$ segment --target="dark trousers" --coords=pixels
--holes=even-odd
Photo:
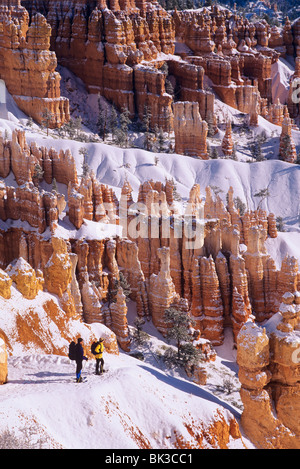
[[[99,372],[99,365],[100,367],[100,373],[102,373],[103,371],[104,362],[103,358],[96,358],[96,374],[98,374]]]
[[[78,361],[76,361],[76,377],[78,380],[81,376],[82,366],[82,360]]]

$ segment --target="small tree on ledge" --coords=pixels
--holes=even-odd
[[[193,322],[189,316],[183,311],[175,307],[170,307],[165,311],[164,318],[165,322],[170,325],[167,334],[167,339],[175,341],[177,348],[177,352],[171,348],[167,349],[164,355],[164,360],[168,363],[177,365],[181,367],[184,367],[198,363],[201,358],[201,352],[193,346],[189,332],[189,327],[192,326]]]
[[[51,123],[54,119],[54,117],[52,113],[46,108],[45,108],[42,114],[42,124],[47,130],[47,137],[49,134],[49,128]]]

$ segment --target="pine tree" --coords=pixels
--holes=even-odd
[[[52,192],[57,193],[58,193],[58,189],[56,180],[57,179],[53,178],[52,183]]]
[[[165,83],[165,87],[166,93],[172,96],[173,98],[174,96],[174,88],[171,82],[168,78],[166,78]]]
[[[116,143],[126,148],[128,147],[129,141],[128,133],[129,131],[129,125],[131,124],[130,113],[128,109],[124,108],[120,115],[119,119],[120,123],[120,128],[117,129],[116,138]]]
[[[151,119],[152,117],[150,108],[146,105],[145,105],[143,117],[144,138],[144,147],[148,152],[150,149],[150,131]]]
[[[197,363],[201,357],[201,353],[195,348],[191,342],[191,337],[189,333],[189,327],[192,326],[193,322],[186,312],[180,310],[175,307],[170,307],[165,311],[164,318],[165,322],[170,325],[167,334],[167,339],[175,341],[177,348],[176,356],[173,349],[169,349],[165,352],[164,359],[169,363],[178,365],[183,367]]]
[[[271,195],[270,194],[268,187],[262,189],[256,193],[255,192],[254,197],[259,197],[260,199],[259,203],[258,204],[257,209],[260,209],[263,201],[264,200]]]
[[[75,134],[77,139],[80,138],[80,135],[82,127],[82,119],[80,115],[79,117],[75,118],[74,121],[74,128]]]
[[[293,163],[297,161],[297,154],[295,145],[291,137],[287,134],[281,138],[280,153],[280,158],[285,161],[291,163]]]
[[[241,216],[243,216],[245,214],[246,210],[246,204],[242,202],[242,201],[238,196],[234,198],[234,204],[237,210],[239,210],[240,217]]]
[[[278,231],[283,232],[285,231],[283,217],[279,216],[277,216],[276,219],[276,226]]]
[[[119,288],[121,287],[126,298],[126,302],[128,302],[130,298],[131,290],[130,284],[128,282],[126,278],[122,272],[119,272],[119,279],[118,279],[114,282],[114,286],[112,290],[111,291],[111,302],[116,302],[116,298],[118,291]]]
[[[236,150],[236,144],[233,144],[233,148],[232,152],[231,157],[232,160],[236,161],[238,160]]]
[[[218,157],[218,151],[216,147],[215,146],[211,146],[213,147],[210,147],[210,157],[213,159],[217,159]]]
[[[89,166],[87,162],[88,153],[86,148],[85,147],[81,147],[79,150],[79,154],[83,156],[82,171],[82,177],[83,177],[87,176],[90,170]]]
[[[105,141],[108,130],[108,111],[107,106],[104,106],[102,102],[100,94],[98,94],[98,118],[97,123],[98,135],[102,138],[103,142]]]
[[[33,124],[33,120],[32,117],[29,117],[27,121],[27,126],[30,128],[32,128]]]
[[[250,150],[253,157],[257,162],[264,161],[264,157],[262,153],[262,147],[260,139],[255,140],[250,146]]]
[[[47,137],[49,134],[49,128],[51,123],[54,119],[54,117],[52,113],[46,108],[45,108],[42,114],[42,124],[47,130]]]
[[[32,178],[35,185],[38,186],[39,182],[43,180],[44,171],[43,170],[39,163],[36,163],[34,167],[34,172]]]
[[[111,107],[111,108],[109,116],[109,126],[112,136],[112,140],[114,141],[115,139],[118,127],[118,114],[113,104]]]
[[[164,133],[162,128],[159,129],[157,140],[158,142],[158,148],[160,153],[163,153],[165,150],[165,140]]]
[[[64,124],[63,128],[70,138],[72,139],[78,136],[78,133],[81,129],[81,125],[82,121],[81,117],[75,119],[71,117],[68,123]]]
[[[145,320],[141,317],[139,317],[137,316],[134,321],[134,323],[135,329],[133,333],[133,337],[137,344],[138,345],[143,345],[149,340],[149,336],[148,334],[144,332],[142,328],[145,323]]]
[[[187,314],[174,307],[170,307],[165,312],[164,319],[168,325],[169,324],[172,326],[168,329],[167,336],[168,339],[174,339],[177,345],[177,349],[178,359],[180,358],[180,349],[183,341],[188,341],[189,339],[188,328],[191,321]]]

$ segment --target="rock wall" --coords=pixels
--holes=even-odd
[[[137,202],[133,201],[131,185],[126,180],[119,201],[110,188],[99,183],[92,172],[78,179],[73,157],[68,151],[62,152],[40,148],[35,144],[27,145],[24,133],[14,132],[11,141],[0,138],[0,170],[5,178],[11,171],[22,185],[15,187],[0,186],[0,215],[4,225],[0,232],[0,267],[4,269],[16,259],[23,258],[33,269],[42,271],[44,280],[43,288],[57,295],[63,310],[68,316],[78,315],[87,323],[98,322],[119,329],[120,345],[129,348],[128,331],[126,325],[126,306],[120,301],[118,305],[120,312],[111,309],[112,295],[119,280],[120,269],[132,287],[131,299],[136,301],[138,314],[152,319],[157,327],[165,334],[167,326],[164,322],[164,310],[172,305],[182,309],[194,319],[202,337],[217,345],[222,344],[225,326],[232,326],[235,342],[239,331],[249,318],[259,322],[267,320],[277,312],[281,295],[288,290],[298,290],[299,275],[297,259],[286,257],[279,271],[267,253],[264,243],[267,237],[277,237],[275,216],[262,210],[250,211],[241,216],[234,203],[234,194],[231,187],[227,195],[227,205],[207,187],[205,201],[203,202],[199,185],[193,185],[184,213],[179,213],[175,201],[174,182],[147,181],[140,186]],[[61,213],[67,205],[69,220],[79,229],[86,220],[103,223],[112,223],[123,228],[123,236],[117,239],[79,240],[75,238],[64,242],[57,240],[55,235]],[[37,162],[41,167],[46,181],[51,182],[53,176],[69,187],[66,201],[55,191],[51,193],[41,190],[32,172]],[[2,282],[3,295],[7,294],[6,279],[4,275]],[[44,233],[49,226],[52,244]],[[244,253],[239,250],[241,242],[248,248]],[[28,222],[18,227],[12,221]],[[139,210],[138,218],[136,214],[137,203]]]
[[[271,80],[271,66],[279,57],[294,53],[294,45],[298,36],[297,23],[292,27],[288,19],[282,31],[262,21],[254,24],[232,12],[214,6],[210,9],[167,12],[156,1],[128,2],[92,2],[71,0],[64,2],[51,0],[31,2],[24,0],[23,4],[33,17],[37,12],[45,15],[52,29],[51,48],[56,53],[59,63],[69,68],[82,79],[91,93],[99,93],[122,110],[125,106],[133,117],[136,113],[141,119],[146,106],[151,110],[151,127],[157,126],[168,132],[174,126],[171,105],[174,100],[165,90],[166,78],[174,85],[176,100],[198,102],[202,119],[212,118],[214,111],[214,94],[203,85],[204,73],[210,80],[214,90],[225,103],[251,115],[250,119],[253,126],[257,120],[256,112],[261,109],[262,102],[272,103]]]
[[[300,445],[299,419],[300,415],[299,404],[300,380],[299,375],[300,362],[299,358],[300,341],[299,292],[284,294],[278,312],[261,328],[252,323],[245,323],[238,336],[237,355],[237,361],[239,365],[239,377],[241,384],[240,392],[244,407],[241,419],[242,426],[250,440],[260,448],[277,449],[299,449]]]
[[[174,122],[175,144],[175,152],[181,154],[197,157],[203,159],[208,159],[207,144],[206,138],[208,131],[208,126],[206,121],[202,120],[199,111],[198,103],[192,102],[176,102],[173,107],[174,109]]]
[[[7,355],[6,346],[4,341],[0,336],[0,385],[5,384],[7,381],[8,374],[7,363]]]
[[[62,2],[58,3],[51,0],[45,2],[22,2],[33,16],[37,11],[47,15],[47,19],[52,28],[51,47],[56,54],[59,62],[71,70],[82,79],[91,93],[101,93],[104,97],[113,102],[120,111],[125,108],[129,109],[132,118],[137,113],[141,119],[146,105],[151,109],[152,121],[152,126],[157,125],[167,132],[172,125],[171,97],[165,93],[165,75],[158,71],[155,64],[150,64],[151,60],[156,59],[159,53],[173,54],[175,46],[175,33],[172,17],[156,2],[135,2],[120,4],[116,2],[77,2],[75,9],[74,2]],[[150,65],[146,67],[139,65],[143,61],[147,61]]]
[[[283,118],[282,124],[282,131],[280,137],[279,155],[281,159],[285,161],[290,163],[294,163],[297,159],[297,153],[295,144],[292,137],[292,123],[291,119],[288,115]]]
[[[12,3],[1,0],[0,7],[0,78],[5,81],[7,89],[11,93],[20,109],[30,116],[41,125],[44,119],[43,114],[47,112],[49,116],[48,126],[53,127],[59,127],[69,120],[69,103],[67,99],[60,96],[60,75],[55,71],[57,64],[55,53],[50,51],[50,44],[51,28],[44,17],[39,13],[33,16],[30,23],[27,10],[21,6],[21,1]]]

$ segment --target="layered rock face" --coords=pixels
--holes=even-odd
[[[176,292],[175,287],[170,274],[170,257],[169,248],[163,247],[158,249],[157,254],[160,260],[160,270],[158,275],[152,274],[150,278],[149,289],[149,305],[153,323],[160,332],[164,335],[166,335],[167,328],[164,319],[164,312],[179,299],[179,295]]]
[[[160,182],[148,181],[140,185],[137,203],[133,200],[131,187],[126,180],[119,202],[111,189],[99,183],[92,172],[78,179],[73,157],[70,152],[58,152],[41,148],[34,144],[28,146],[23,133],[14,132],[11,142],[1,138],[1,170],[4,177],[12,170],[21,185],[15,188],[0,186],[0,214],[3,221],[19,220],[28,222],[31,228],[7,228],[0,232],[0,266],[5,269],[13,260],[21,257],[35,269],[41,269],[46,280],[44,287],[52,291],[55,273],[60,271],[59,262],[60,255],[69,264],[67,282],[62,289],[53,288],[67,314],[77,314],[88,323],[96,322],[111,325],[113,320],[110,308],[111,295],[119,278],[120,268],[132,288],[131,299],[137,302],[137,313],[148,318],[152,315],[162,331],[167,330],[163,318],[163,309],[175,304],[190,314],[202,336],[216,345],[223,342],[224,327],[232,326],[235,340],[238,332],[251,315],[257,321],[264,321],[278,311],[281,295],[287,290],[298,288],[299,274],[296,259],[287,257],[283,262],[280,270],[276,269],[273,259],[267,254],[264,242],[268,237],[277,237],[275,216],[260,210],[246,212],[242,217],[234,203],[234,194],[231,187],[227,195],[227,207],[207,186],[205,204],[202,199],[199,184],[192,187],[185,211],[182,215],[174,204],[174,185],[172,181]],[[58,249],[59,256],[54,254],[55,248],[42,236],[49,226],[54,240],[61,213],[67,205],[69,221],[78,229],[88,220],[102,224],[113,223],[123,229],[123,235],[115,242],[103,239],[82,241],[73,239]],[[51,182],[53,176],[68,187],[67,199],[61,198],[59,194],[45,192],[32,182],[32,169],[38,161],[44,172],[45,181]],[[160,249],[169,248],[168,274],[163,273]],[[119,304],[124,318],[116,321],[123,323],[122,342],[126,344],[126,331],[125,308]],[[158,302],[159,289],[155,286],[157,282],[166,285]],[[247,246],[247,251],[240,253],[240,242]],[[6,292],[5,275],[1,284]],[[164,283],[156,279],[162,275]],[[63,281],[58,276],[57,285]]]
[[[181,154],[198,157],[202,159],[208,159],[207,144],[206,139],[208,131],[208,126],[206,121],[202,120],[199,111],[198,103],[190,102],[176,102],[174,105],[174,122],[175,144],[175,152]]]
[[[55,2],[51,0],[45,2],[35,2],[34,6],[29,2],[23,2],[30,14],[34,14],[38,11],[47,15],[47,19],[52,28],[51,47],[55,52],[60,63],[67,67],[83,80],[90,92],[95,93],[99,92],[110,101],[112,101],[120,111],[125,108],[129,109],[132,118],[136,111],[141,119],[146,105],[151,109],[152,121],[152,126],[157,125],[167,131],[172,124],[171,96],[165,92],[165,75],[158,70],[155,65],[150,65],[151,60],[156,59],[159,53],[173,54],[175,46],[175,33],[172,17],[156,3],[144,2],[135,2],[119,4],[119,2],[90,2],[84,1],[79,3],[69,2]],[[143,61],[149,62],[149,67],[139,65]],[[68,14],[71,9],[73,14]]]
[[[232,132],[231,123],[229,122],[226,123],[226,128],[224,136],[222,142],[221,147],[223,152],[225,156],[231,156],[233,152],[233,147]]]
[[[283,448],[288,449],[299,449],[300,445],[299,420],[300,415],[299,402],[300,385],[299,380],[299,370],[300,362],[299,358],[300,344],[299,321],[299,292],[284,294],[277,314],[265,324],[263,329],[252,323],[247,323],[241,330],[238,336],[238,348],[237,359],[239,366],[239,378],[241,382],[241,396],[244,406],[241,422],[248,437],[260,448],[278,449]]]
[[[272,103],[271,82],[271,65],[282,55],[294,53],[292,43],[297,34],[287,22],[282,33],[269,27],[266,22],[252,24],[228,10],[221,10],[215,5],[211,11],[175,11],[171,14],[165,11],[158,3],[149,1],[125,3],[113,2],[73,2],[39,1],[32,3],[25,0],[23,4],[32,16],[38,12],[44,14],[52,28],[51,49],[55,52],[60,63],[70,69],[83,80],[90,92],[101,94],[116,105],[119,110],[128,108],[132,117],[136,112],[141,119],[146,106],[151,112],[151,125],[160,127],[167,131],[173,128],[172,96],[166,93],[165,83],[167,76],[175,86],[176,100],[198,102],[202,120],[212,118],[214,110],[214,95],[203,87],[204,72],[210,79],[214,89],[225,103],[251,115],[251,123],[255,125],[263,98]],[[186,47],[175,49],[175,37],[178,44],[182,43]],[[160,53],[166,54],[159,61]],[[182,57],[175,59],[174,53]]]
[[[290,117],[286,115],[282,122],[282,130],[280,140],[279,155],[281,159],[290,163],[294,163],[297,159],[297,153],[295,144],[293,140],[291,132],[292,128],[292,123]]]
[[[29,23],[29,16],[27,10],[21,6],[21,2],[17,1],[13,3],[1,0],[0,7],[0,78],[4,80],[8,90],[13,96],[20,109],[30,116],[37,122],[41,124],[47,112],[49,116],[48,127],[59,127],[69,120],[69,103],[67,99],[60,96],[60,75],[55,71],[57,64],[55,52],[50,52],[50,44],[51,28],[44,17],[40,14],[36,14]]]
[[[215,5],[211,12],[207,10],[193,12],[189,11],[175,12],[174,17],[176,28],[176,37],[193,51],[195,57],[188,57],[192,62],[203,66],[208,77],[212,80],[214,89],[226,103],[248,113],[252,102],[248,98],[258,91],[262,97],[271,100],[271,63],[278,58],[280,53],[276,51],[275,42],[268,44],[269,28],[265,23],[250,24],[247,20],[239,17],[235,14],[225,10],[222,11]],[[256,47],[257,45],[261,46],[258,53]],[[286,42],[290,41],[286,38]]]
[[[15,283],[17,288],[22,294],[26,299],[34,299],[37,295],[39,291],[43,290],[44,279],[41,271],[39,270],[35,271],[21,256],[18,259],[14,261],[7,267],[6,272],[10,276],[11,281]]]
[[[291,78],[287,105],[291,118],[295,118],[299,116],[300,112],[299,94],[300,66],[300,58],[299,53],[298,55],[295,59],[295,72]],[[300,25],[299,27],[299,31],[300,33]],[[299,33],[299,38],[300,38],[300,34]]]
[[[294,23],[292,27],[293,37],[294,41],[293,42],[295,50],[297,56],[300,56],[300,22],[298,18]]]
[[[7,381],[8,372],[7,365],[7,357],[6,346],[4,341],[0,336],[0,383],[1,385],[6,383]]]
[[[123,350],[130,351],[130,340],[128,326],[127,317],[127,313],[126,298],[123,292],[123,288],[119,288],[116,297],[116,301],[110,305],[110,311],[112,320],[111,325],[112,329],[116,335],[118,342]]]

